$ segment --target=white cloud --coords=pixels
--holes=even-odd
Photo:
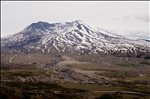
[[[145,16],[143,15],[135,15],[134,18],[138,20],[144,21],[145,22],[149,22],[150,20],[150,16],[146,15]]]

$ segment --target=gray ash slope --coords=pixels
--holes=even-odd
[[[27,53],[34,52],[38,52],[47,54],[55,52],[60,53],[75,53],[73,52],[80,54],[103,54],[123,54],[121,55],[127,54],[131,54],[138,55],[142,53],[149,53],[149,51],[150,47],[148,46],[149,42],[143,42],[135,40],[128,39],[123,37],[123,36],[118,35],[105,31],[101,29],[94,29],[83,22],[79,20],[74,21],[62,23],[53,23],[51,24],[46,22],[42,22],[40,21],[36,23],[33,23],[25,28],[25,29],[18,33],[4,38],[1,38],[1,51],[4,52],[29,52]]]

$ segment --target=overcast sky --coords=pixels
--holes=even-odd
[[[149,30],[150,19],[149,12],[150,7],[149,6],[150,2],[148,1],[104,1],[69,1],[17,1],[1,1],[1,36],[3,37],[7,35],[19,32],[25,28],[27,26],[34,22],[43,21],[51,23],[60,22],[66,22],[77,20],[81,20],[92,27],[98,27],[111,32],[129,37],[135,37],[133,38],[140,37],[150,39]]]

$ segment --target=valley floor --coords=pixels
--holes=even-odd
[[[121,99],[150,99],[150,64],[149,59],[130,58],[124,57],[103,56],[97,55],[55,55],[33,54],[13,54],[3,53],[1,56],[1,99],[63,99]]]

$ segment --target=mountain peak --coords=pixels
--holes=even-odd
[[[73,22],[79,23],[83,23],[83,21],[81,20],[76,20]]]
[[[26,30],[34,31],[34,30],[38,29],[39,30],[43,30],[47,29],[51,26],[52,27],[56,26],[53,24],[48,23],[48,22],[39,21],[35,23],[33,23],[26,28]]]
[[[32,22],[31,26],[42,25],[46,25],[44,24],[49,25],[49,23],[47,22],[41,21],[37,21],[39,22],[33,23]]]

